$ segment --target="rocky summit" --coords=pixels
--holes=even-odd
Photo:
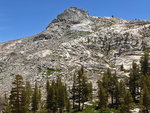
[[[13,41],[5,42],[0,44],[0,94],[10,91],[12,81],[17,73],[23,76],[25,80],[29,80],[32,84],[33,82],[38,81],[41,87],[45,86],[46,80],[49,79],[51,80],[56,78],[58,76],[62,76],[63,81],[65,81],[69,87],[72,83],[73,73],[83,65],[84,68],[90,82],[96,83],[97,79],[101,78],[103,72],[108,68],[112,70],[117,72],[117,74],[120,78],[128,76],[128,71],[122,71],[119,67],[123,66],[125,70],[129,70],[133,61],[139,63],[142,54],[144,49],[150,49],[150,21],[142,20],[136,20],[130,21],[117,18],[109,17],[98,17],[90,16],[87,10],[85,10],[73,7],[70,7],[61,14],[56,17],[48,26],[46,30],[34,36],[29,37]]]

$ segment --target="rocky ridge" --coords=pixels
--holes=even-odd
[[[144,49],[150,49],[150,21],[140,20],[136,20],[132,21],[109,17],[94,17],[89,15],[88,11],[74,7],[70,7],[61,14],[49,24],[46,30],[34,36],[29,37],[13,41],[5,42],[0,44],[0,94],[9,91],[11,87],[11,82],[16,74],[21,74],[25,80],[29,80],[33,83],[37,80],[42,88],[45,84],[47,79],[54,79],[58,76],[62,76],[62,79],[70,86],[72,82],[73,73],[82,65],[83,65],[85,69],[85,73],[88,77],[91,82],[96,83],[97,79],[101,78],[102,73],[108,68],[117,71],[118,76],[121,77],[128,76],[128,72],[124,72],[120,70],[122,64],[126,70],[129,70],[133,61],[139,63],[139,61]]]

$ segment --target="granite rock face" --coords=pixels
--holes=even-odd
[[[11,83],[14,78],[16,74],[21,74],[24,78],[24,80],[29,80],[33,85],[36,79],[42,89],[44,87],[47,79],[53,80],[58,76],[62,76],[63,81],[64,81],[70,86],[72,82],[73,73],[83,65],[85,69],[85,73],[88,77],[91,82],[95,83],[93,88],[96,88],[96,84],[97,80],[101,78],[104,71],[108,68],[117,72],[118,75],[121,79],[129,74],[120,70],[122,64],[126,70],[129,70],[133,61],[139,63],[140,58],[143,53],[143,49],[150,49],[150,21],[140,20],[129,21],[117,18],[107,17],[96,17],[90,16],[86,10],[71,7],[66,10],[50,23],[46,29],[46,30],[34,36],[29,37],[13,41],[5,42],[0,44],[0,94],[4,94],[4,92],[10,91],[11,87]]]

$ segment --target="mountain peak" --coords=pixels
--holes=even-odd
[[[69,7],[71,8],[66,9],[64,12],[57,16],[58,17],[54,20],[57,21],[55,20],[60,21],[67,21],[76,23],[80,23],[82,20],[87,19],[89,18],[89,14],[87,10],[82,9],[74,7]]]

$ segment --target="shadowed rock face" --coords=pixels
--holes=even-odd
[[[63,80],[70,86],[72,83],[72,77],[74,72],[82,65],[84,66],[86,72],[85,73],[92,82],[96,85],[97,80],[101,78],[101,73],[105,71],[108,67],[109,68],[117,72],[120,78],[129,74],[124,72],[119,69],[122,64],[126,70],[130,69],[132,62],[134,61],[138,63],[143,52],[143,48],[148,49],[150,48],[150,25],[149,21],[130,21],[117,18],[105,17],[95,17],[89,16],[88,11],[72,7],[66,10],[50,23],[46,29],[46,30],[34,36],[29,37],[13,41],[5,42],[0,44],[0,94],[3,94],[11,89],[11,83],[14,78],[16,74],[21,74],[25,80],[29,80],[32,84],[37,80],[41,88],[44,87],[47,79],[56,79],[57,75],[61,75]]]

